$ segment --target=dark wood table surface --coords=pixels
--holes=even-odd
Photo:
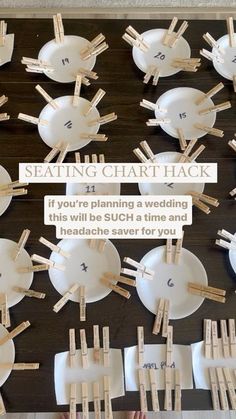
[[[104,127],[109,139],[106,143],[92,143],[81,150],[83,154],[104,153],[108,162],[133,162],[137,161],[132,151],[142,139],[147,139],[155,153],[165,151],[179,151],[178,142],[158,128],[145,126],[145,122],[150,116],[150,112],[138,106],[143,97],[152,101],[169,89],[181,86],[195,87],[206,91],[222,80],[226,87],[217,95],[217,103],[228,100],[232,101],[232,108],[217,115],[216,127],[225,130],[225,138],[218,138],[208,135],[198,142],[207,146],[199,161],[217,162],[219,166],[219,183],[206,185],[205,192],[220,199],[220,206],[207,215],[194,208],[193,225],[185,228],[184,246],[198,256],[206,268],[210,285],[226,288],[228,301],[224,304],[207,301],[192,315],[184,319],[171,322],[174,326],[174,343],[187,345],[202,339],[202,323],[204,318],[218,319],[235,317],[235,276],[229,264],[227,252],[214,245],[217,230],[223,228],[235,232],[235,201],[229,198],[228,192],[236,186],[235,165],[235,154],[227,144],[235,132],[236,96],[233,91],[232,83],[218,75],[209,61],[203,59],[201,69],[196,73],[180,73],[173,77],[161,78],[157,87],[142,84],[142,74],[134,65],[131,54],[131,48],[120,38],[130,23],[140,32],[156,27],[168,27],[169,21],[143,20],[64,20],[65,33],[79,35],[91,39],[101,32],[105,34],[110,48],[98,57],[95,69],[100,77],[81,92],[83,96],[90,100],[100,86],[107,92],[100,106],[102,114],[114,111],[118,114],[118,120]],[[16,349],[16,362],[40,362],[41,366],[38,371],[13,372],[1,389],[8,412],[65,411],[66,406],[57,406],[54,391],[54,354],[68,349],[68,331],[70,327],[80,328],[78,305],[70,302],[56,315],[51,308],[60,297],[49,280],[47,272],[36,273],[33,285],[33,289],[45,291],[48,297],[42,301],[26,299],[11,309],[12,328],[25,320],[30,320],[33,326],[14,340]],[[20,62],[22,56],[37,57],[38,50],[53,37],[52,19],[8,19],[8,33],[15,33],[15,45],[12,62],[2,67],[0,71],[0,94],[8,95],[9,101],[3,109],[11,115],[11,120],[0,124],[0,162],[9,172],[13,180],[18,179],[18,162],[41,162],[49,150],[38,135],[37,127],[17,119],[18,112],[22,112],[37,116],[45,103],[43,99],[34,89],[38,82],[53,98],[73,93],[74,84],[61,84],[48,80],[46,76],[26,73],[24,67]],[[127,301],[113,293],[101,301],[88,306],[86,324],[88,345],[92,347],[92,324],[110,325],[112,348],[122,348],[136,344],[136,325],[143,325],[145,329],[145,342],[151,344],[164,342],[163,338],[152,335],[153,316],[141,303],[134,288],[131,299]],[[43,199],[45,194],[65,194],[65,184],[36,184],[30,186],[28,196],[14,199],[9,208],[0,219],[0,236],[17,241],[23,228],[29,228],[31,233],[27,247],[29,254],[38,253],[48,257],[50,252],[37,242],[41,235],[56,243],[54,226],[43,226]],[[191,21],[185,36],[192,49],[192,56],[199,56],[199,49],[206,46],[201,35],[208,30],[216,39],[226,33],[225,21],[206,21]],[[128,256],[138,260],[152,248],[165,242],[158,240],[114,240],[121,257]],[[182,405],[183,410],[212,409],[210,391],[196,390],[187,390],[183,392]],[[124,397],[113,399],[113,410],[139,410],[139,392],[129,392]],[[122,194],[138,194],[137,184],[123,184]],[[74,161],[74,153],[69,153],[66,162]],[[163,410],[163,392],[160,392],[160,403]]]

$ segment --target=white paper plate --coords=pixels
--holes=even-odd
[[[7,296],[8,306],[11,307],[17,304],[24,298],[24,294],[18,293],[11,289],[15,286],[20,286],[24,288],[29,289],[32,283],[33,277],[33,272],[23,273],[18,273],[17,271],[19,267],[32,267],[32,262],[29,255],[25,249],[22,249],[15,263],[12,258],[17,248],[17,243],[11,240],[1,238],[0,241],[0,293],[6,293]]]
[[[5,43],[4,45],[0,47],[0,66],[4,65],[6,63],[11,61],[14,45],[14,34],[9,34],[5,36]]]
[[[231,266],[235,273],[236,273],[236,250],[229,250],[229,258]],[[236,236],[236,233],[233,235]]]
[[[170,76],[175,74],[181,71],[182,69],[174,68],[171,64],[175,58],[190,58],[191,52],[190,47],[187,41],[182,37],[179,40],[176,44],[175,48],[171,48],[162,44],[162,41],[166,33],[166,29],[153,29],[142,33],[144,40],[148,43],[150,47],[147,52],[143,52],[135,46],[132,51],[134,61],[138,68],[145,73],[147,72],[149,66],[156,65],[160,70],[160,77]]]
[[[12,181],[10,176],[9,174],[3,166],[0,166],[0,186],[3,185],[10,183]],[[6,196],[4,197],[0,197],[0,216],[6,211],[11,202],[12,198],[11,196]]]
[[[122,350],[110,348],[110,367],[104,367],[103,363],[95,364],[93,360],[93,348],[88,348],[88,354],[89,368],[87,369],[82,368],[81,361],[81,350],[76,350],[75,365],[70,369],[69,362],[69,352],[63,352],[55,355],[54,372],[54,380],[56,399],[58,405],[62,405],[69,404],[70,392],[70,388],[69,384],[73,383],[77,383],[77,403],[81,403],[81,382],[88,382],[88,400],[92,402],[93,400],[93,382],[98,381],[100,386],[100,390],[101,400],[103,400],[103,377],[107,374],[110,378],[111,394],[111,398],[121,397],[125,395],[124,388],[124,374],[123,369]],[[101,348],[101,359],[103,359],[102,350]]]
[[[205,93],[200,91],[200,90],[188,87],[179,87],[170,90],[161,95],[157,101],[157,103],[161,109],[165,109],[168,111],[164,114],[164,118],[170,119],[172,122],[165,124],[160,124],[161,128],[168,134],[175,138],[178,138],[177,128],[182,128],[184,136],[188,140],[196,138],[200,138],[207,134],[207,133],[193,126],[197,123],[210,127],[214,126],[216,118],[216,113],[214,112],[204,115],[198,115],[199,111],[214,105],[213,101],[208,97],[201,105],[197,106],[194,102]],[[155,118],[163,118],[163,114],[155,110]]]
[[[89,121],[99,118],[100,116],[97,108],[93,108],[86,117],[82,115],[91,103],[80,96],[78,106],[74,107],[72,103],[73,99],[73,96],[65,96],[54,99],[60,108],[56,110],[48,103],[42,110],[38,118],[48,121],[48,125],[38,125],[39,133],[42,139],[48,146],[52,148],[60,142],[64,144],[69,144],[68,151],[75,151],[87,145],[91,141],[88,139],[80,139],[80,134],[89,133],[95,134],[98,132],[100,125],[96,124],[90,127],[88,125]]]
[[[45,61],[49,64],[54,68],[54,72],[45,72],[46,75],[51,79],[55,81],[63,83],[72,82],[76,80],[76,76],[80,67],[88,70],[92,70],[94,66],[97,58],[93,56],[86,60],[82,60],[80,57],[80,50],[90,44],[90,42],[84,38],[77,36],[68,35],[64,37],[64,43],[58,43],[54,40],[49,41],[43,46],[39,52],[38,59]]]
[[[191,252],[184,248],[182,249],[180,261],[178,265],[165,263],[165,256],[166,246],[161,246],[151,250],[142,258],[141,263],[155,271],[155,275],[153,280],[149,280],[137,279],[137,291],[140,299],[146,308],[154,314],[157,312],[157,306],[159,298],[166,298],[170,300],[170,319],[178,319],[186,317],[195,312],[200,306],[204,300],[202,297],[190,294],[187,290],[187,282],[196,282],[203,285],[207,285],[208,281],[206,272],[204,267],[198,258]],[[173,246],[174,251],[175,246]]]
[[[5,344],[1,345],[0,346],[0,363],[6,364],[5,363],[13,364],[15,359],[15,350],[14,343],[12,339],[9,339]],[[0,366],[0,387],[3,385],[9,376],[12,370],[12,368],[1,368]],[[0,326],[0,339],[2,338],[9,333],[1,323]]]
[[[184,184],[176,183],[138,183],[139,189],[141,195],[184,195],[191,191],[195,191],[203,194],[205,184],[201,183],[182,183]],[[163,152],[155,155],[155,163],[174,163],[178,161],[182,153],[174,152]]]
[[[89,246],[89,241],[85,239],[63,239],[57,245],[72,255],[68,260],[57,253],[52,252],[50,259],[66,267],[65,271],[61,271],[54,269],[50,269],[49,272],[50,280],[57,291],[63,296],[73,284],[77,283],[86,287],[86,302],[90,303],[101,300],[112,291],[101,284],[100,279],[105,272],[111,272],[115,274],[120,274],[121,265],[120,258],[117,250],[110,240],[108,240],[103,253],[99,253],[96,249],[91,249]],[[72,301],[79,302],[79,293],[74,293],[71,298]]]
[[[119,183],[110,183],[112,184],[104,183],[94,183],[96,184],[88,183],[67,183],[66,188],[66,195],[116,195],[120,195],[120,193],[121,187]]]
[[[224,59],[224,63],[220,63],[215,59],[213,60],[213,64],[216,71],[225,78],[231,80],[233,80],[233,75],[236,75],[236,47],[230,47],[229,42],[229,37],[228,35],[224,35],[219,39],[217,41],[218,45],[225,51],[225,54],[222,54],[222,58]],[[219,54],[218,52],[214,47],[212,52],[217,54],[218,56]]]

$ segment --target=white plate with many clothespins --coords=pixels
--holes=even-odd
[[[142,195],[186,195],[190,193],[188,192],[194,191],[199,193],[203,193],[205,184],[203,183],[139,183],[139,190]],[[163,152],[155,155],[153,160],[150,160],[150,162],[161,163],[176,163],[181,159],[182,154],[177,152]]]
[[[8,339],[4,344],[0,345],[0,387],[3,385],[8,378],[12,370],[12,366],[14,362],[15,358],[15,348],[14,343],[12,339]],[[0,340],[4,337],[9,333],[1,323],[0,326]]]
[[[189,316],[199,308],[203,301],[203,297],[194,295],[188,292],[188,282],[197,282],[201,285],[207,286],[208,281],[205,269],[201,262],[195,255],[185,248],[182,248],[178,263],[175,263],[175,246],[172,246],[173,253],[171,263],[166,263],[166,246],[160,246],[148,252],[142,259],[140,263],[146,266],[155,272],[153,280],[143,279],[137,278],[137,282],[136,286],[139,297],[142,302],[147,309],[154,314],[156,314],[158,302],[159,298],[168,299],[170,303],[169,315],[170,319],[180,319]]]
[[[216,112],[207,111],[215,106],[211,98],[206,98],[204,102],[200,105],[196,104],[197,100],[205,94],[198,89],[187,87],[179,87],[170,90],[161,95],[157,101],[159,109],[155,110],[155,116],[154,125],[160,125],[165,132],[175,138],[179,138],[178,129],[181,129],[186,140],[203,137],[207,132],[203,127],[211,128],[214,126],[216,119]],[[146,124],[152,127],[152,119]],[[165,111],[164,115],[161,110]]]
[[[21,287],[28,290],[32,284],[33,278],[33,272],[31,271],[22,273],[20,269],[25,267],[32,268],[32,263],[30,257],[27,251],[23,248],[21,248],[19,254],[18,252],[19,248],[17,243],[11,240],[1,238],[0,241],[0,293],[6,295],[7,301],[7,306],[11,307],[17,304],[24,298],[24,294],[17,291],[16,290],[17,287]]]
[[[104,286],[101,281],[104,273],[109,272],[119,275],[121,267],[120,258],[116,248],[111,241],[107,240],[63,239],[58,243],[58,247],[69,254],[69,258],[65,258],[59,253],[51,252],[50,260],[64,267],[64,270],[50,268],[49,273],[50,279],[55,289],[63,296],[75,284],[85,287],[85,299],[87,303],[97,302],[107,296],[112,290]],[[79,302],[79,290],[70,295],[70,300]]]
[[[50,162],[55,156],[59,154],[57,162],[62,162],[65,156],[68,151],[74,151],[83,147],[92,141],[106,141],[107,137],[103,134],[97,134],[101,125],[108,123],[118,118],[114,112],[101,117],[96,106],[106,93],[103,89],[99,89],[91,101],[80,97],[80,92],[82,79],[81,76],[77,76],[74,92],[74,96],[65,96],[54,99],[50,97],[47,93],[41,86],[37,85],[36,89],[44,98],[48,103],[42,110],[38,118],[26,114],[20,113],[18,118],[30,123],[36,124],[40,135],[42,139],[53,150],[45,157],[45,162]]]
[[[91,71],[96,63],[96,56],[105,51],[108,47],[103,34],[100,34],[91,41],[88,40],[80,36],[68,35],[64,35],[64,29],[61,14],[53,15],[54,34],[55,38],[44,45],[39,52],[38,59],[36,59],[25,57],[22,58],[22,64],[26,64],[26,72],[43,73],[53,80],[62,83],[74,82],[78,73],[83,74],[83,84],[87,85],[91,84],[88,79],[97,79],[98,77],[96,73]]]

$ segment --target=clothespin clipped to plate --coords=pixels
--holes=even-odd
[[[232,106],[230,101],[226,101],[226,102],[212,106],[199,110],[199,115],[205,115],[214,112],[218,112],[231,108],[231,106]]]
[[[73,294],[78,290],[79,286],[78,284],[73,284],[69,289],[62,297],[53,307],[53,311],[56,313],[58,313],[64,306],[69,300],[72,294]]]
[[[150,47],[144,39],[142,35],[137,32],[132,26],[128,26],[126,29],[126,31],[123,35],[122,38],[130,45],[139,49],[144,53],[148,51]]]
[[[9,309],[7,300],[7,296],[6,293],[1,293],[0,296],[0,306],[1,320],[1,324],[6,328],[10,327],[11,325]]]
[[[47,103],[51,105],[54,110],[58,110],[59,108],[59,106],[57,102],[39,85],[36,85],[35,88],[41,95],[46,101]]]
[[[139,148],[135,148],[133,151],[133,152],[139,160],[143,163],[145,163],[149,161],[151,162],[155,162],[155,156],[147,141],[142,141],[141,140],[140,145],[143,150],[143,151]]]
[[[194,126],[194,127],[211,135],[222,138],[224,135],[224,131],[219,129],[210,127],[199,123],[195,123]]]
[[[212,206],[217,207],[219,206],[219,202],[218,199],[215,198],[205,194],[194,191],[189,191],[188,194],[192,196],[192,201],[193,205],[194,205],[206,214],[208,215],[211,211],[209,207],[209,206],[205,205],[208,204]]]
[[[194,139],[190,140],[187,146],[181,156],[178,162],[181,163],[188,162],[188,163],[193,161],[203,152],[206,147],[204,145],[200,145],[192,155],[190,157],[190,152],[191,152],[194,146],[197,142],[197,139]]]
[[[105,115],[100,117],[93,120],[88,121],[88,126],[92,126],[97,124],[102,125],[109,123],[117,119],[117,115],[113,112],[109,114],[107,114]]]
[[[86,60],[90,58],[92,56],[97,56],[109,48],[109,46],[106,42],[105,40],[105,36],[101,33],[91,41],[87,43],[89,44],[87,46],[80,51],[80,56],[82,60]]]
[[[225,297],[226,293],[226,290],[210,286],[202,285],[197,283],[189,282],[188,285],[188,292],[194,295],[197,295],[210,300],[222,303],[225,303],[226,299]]]
[[[165,113],[167,112],[166,109],[164,109],[160,108],[158,104],[151,102],[145,99],[142,99],[141,103],[140,101],[140,106],[149,110],[153,111],[158,110],[158,112]]]
[[[152,280],[155,274],[155,272],[145,265],[138,262],[128,257],[124,257],[123,261],[127,264],[135,268],[137,269],[135,270],[128,269],[126,268],[122,268],[120,272],[134,277],[137,278]]]
[[[60,13],[53,15],[53,21],[54,31],[55,39],[56,43],[63,43],[64,41],[64,29],[62,19],[62,17]]]
[[[175,46],[176,44],[180,38],[181,38],[188,27],[189,26],[187,21],[184,21],[181,25],[179,29],[176,33],[172,31],[170,39],[167,44],[170,48],[176,47]]]
[[[223,64],[224,63],[224,59],[218,52],[218,51],[211,52],[203,48],[203,49],[200,50],[200,55],[201,55],[210,61],[214,61],[214,60],[218,62],[219,63]]]
[[[68,151],[69,145],[70,144],[66,143],[62,145],[61,146],[61,147],[58,158],[57,157],[56,163],[62,163],[64,160],[66,156]]]
[[[43,237],[41,236],[38,241],[47,247],[53,252],[57,253],[63,257],[67,259],[69,259],[71,255],[67,252],[63,250],[60,246],[54,244]]]
[[[29,321],[25,321],[20,324],[10,332],[6,335],[0,339],[0,346],[4,344],[8,341],[15,338],[17,336],[25,330],[30,326],[30,322]]]
[[[171,65],[172,67],[181,69],[182,71],[191,72],[197,72],[201,64],[201,59],[199,58],[176,58],[172,61]]]
[[[1,20],[0,23],[0,47],[5,45],[5,39],[7,31],[7,23],[3,20]]]
[[[39,59],[36,59],[28,57],[22,57],[21,63],[25,65],[26,65],[26,70],[27,72],[36,73],[52,73],[54,70],[54,68],[48,63]]]
[[[90,239],[89,242],[89,247],[92,249],[96,249],[99,253],[103,253],[105,251],[106,243],[107,245],[107,240],[105,239],[95,240],[97,239]]]
[[[18,244],[17,242],[17,247],[15,252],[13,256],[13,259],[15,262],[24,248],[28,239],[30,234],[30,230],[28,229],[24,229],[20,237]]]
[[[102,89],[100,88],[94,96],[90,102],[89,107],[85,110],[84,115],[85,116],[87,116],[92,109],[95,108],[104,96],[107,93]]]
[[[147,71],[144,76],[143,83],[148,84],[152,77],[153,77],[152,85],[156,86],[158,84],[160,73],[160,69],[156,66],[152,65],[148,67]]]
[[[100,278],[100,282],[106,287],[110,289],[121,296],[127,299],[129,299],[131,296],[130,292],[123,288],[115,284],[114,283],[112,280],[104,276]]]
[[[214,242],[219,246],[220,246],[229,250],[235,250],[236,252],[236,238],[234,235],[227,231],[223,229],[222,230],[218,230],[217,233],[220,237],[222,237],[227,240],[221,240],[223,239],[218,240],[218,239]]]
[[[221,82],[219,83],[207,92],[202,95],[196,100],[195,104],[198,106],[202,104],[205,100],[211,98],[224,88],[224,84]]]
[[[31,256],[31,260],[39,263],[47,265],[51,268],[53,268],[61,271],[65,271],[65,266],[57,263],[53,261],[36,254],[34,254]]]
[[[48,125],[48,121],[35,117],[22,113],[19,113],[18,115],[18,119],[20,119],[26,122],[31,123],[37,125],[41,125],[46,126]]]

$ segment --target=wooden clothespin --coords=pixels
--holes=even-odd
[[[203,144],[199,146],[193,154],[192,152],[192,155],[188,157],[188,161],[191,162],[196,160],[199,156],[205,149],[206,148]]]
[[[201,115],[205,115],[208,114],[212,112],[218,112],[231,108],[231,106],[232,106],[230,101],[227,101],[220,104],[208,107],[208,108],[203,109],[198,112],[200,116]]]
[[[156,103],[151,102],[145,99],[142,99],[141,103],[140,101],[140,106],[144,108],[148,109],[152,111],[158,110],[160,112],[165,113],[168,111],[165,109],[160,108],[158,104]]]
[[[209,45],[213,48],[214,48],[221,54],[225,54],[225,52],[211,35],[207,32],[208,33],[203,34],[203,38],[208,44]]]
[[[36,254],[34,254],[31,256],[31,260],[40,263],[45,264],[49,266],[51,267],[49,268],[53,268],[61,271],[65,271],[65,266],[60,264],[58,264],[53,261]]]
[[[81,351],[82,363],[82,367],[86,369],[89,367],[88,355],[88,351],[86,338],[86,334],[85,329],[80,329],[80,335]]]
[[[102,284],[108,288],[109,288],[116,293],[123,297],[127,299],[129,299],[131,296],[130,292],[119,286],[111,282],[108,278],[102,277],[100,280]]]
[[[157,384],[156,371],[152,368],[150,368],[149,371],[149,375],[151,391],[152,406],[152,410],[157,413],[160,409],[158,395],[157,388]]]
[[[98,243],[98,251],[99,253],[103,253],[105,249],[107,242],[107,240],[105,239],[100,239]]]
[[[61,247],[54,244],[43,237],[41,236],[38,241],[47,247],[54,252],[59,254],[65,258],[70,258],[71,254],[67,252],[62,249]]]
[[[167,334],[166,351],[166,364],[167,366],[171,366],[172,362],[173,348],[173,326],[168,325],[167,330]]]
[[[156,118],[154,119],[149,119],[146,123],[147,126],[158,126],[162,124],[168,124],[172,121],[168,118]]]
[[[193,206],[194,205],[203,212],[208,215],[209,215],[211,211],[210,208],[198,199],[193,197],[192,202]]]
[[[47,62],[37,59],[26,57],[22,57],[21,63],[27,66],[26,71],[31,72],[40,73],[49,72],[53,72],[54,70],[54,68]]]
[[[188,144],[180,158],[178,162],[181,163],[185,162],[186,160],[188,163],[189,159],[188,157],[193,148],[197,142],[197,139],[193,139],[191,140],[190,140]]]
[[[224,136],[224,132],[225,131],[214,128],[209,127],[202,124],[196,123],[198,124],[194,124],[194,127],[200,130],[205,131],[205,132],[214,136],[222,138]]]
[[[54,31],[55,39],[56,43],[63,43],[64,41],[64,29],[62,19],[62,17],[60,13],[59,13],[53,16],[53,18]]]
[[[47,296],[46,295],[45,293],[36,291],[32,289],[26,289],[22,287],[16,286],[12,289],[16,292],[21,293],[28,297],[33,298],[39,299],[43,299]]]
[[[176,58],[172,61],[171,65],[172,67],[181,69],[182,71],[191,72],[197,72],[201,64],[201,59],[199,58],[183,58],[185,59],[180,58]]]
[[[225,297],[226,293],[226,291],[225,290],[209,286],[205,286],[195,283],[188,282],[188,292],[194,295],[197,295],[217,302],[224,303],[225,303],[226,299]]]
[[[215,244],[221,247],[225,248],[229,250],[236,250],[236,244],[234,243],[230,243],[224,240],[220,239],[221,240],[217,240],[216,239]]]
[[[0,23],[0,47],[5,45],[5,40],[7,29],[7,23],[3,20],[1,20]]]
[[[236,410],[236,395],[234,385],[231,374],[230,369],[227,367],[223,367],[223,372],[227,388],[230,401],[231,407],[233,410]]]
[[[219,63],[223,64],[224,63],[224,59],[219,55],[215,52],[214,53],[207,50],[203,48],[203,49],[200,50],[200,55],[204,56],[204,57],[210,61],[214,61],[215,60]]]
[[[9,189],[0,190],[0,197],[9,196],[13,196],[11,197],[25,195],[28,193],[27,189],[22,188],[16,189],[11,189],[13,188]]]
[[[90,102],[89,106],[84,113],[84,116],[87,116],[92,109],[95,108],[104,96],[106,93],[103,89],[99,89],[95,95]]]
[[[84,285],[80,285],[79,288],[79,296],[80,314],[80,321],[86,321],[86,300],[85,291],[85,287]]]
[[[75,162],[80,164],[81,162],[81,157],[80,152],[76,152],[75,155]]]
[[[171,368],[167,366],[166,367],[164,371],[165,375],[165,393],[164,408],[165,410],[170,411],[172,410],[172,377]]]
[[[35,370],[39,369],[40,365],[39,363],[15,363],[12,365],[10,364],[12,369],[17,371],[28,370]]]
[[[208,369],[209,373],[210,382],[211,392],[212,402],[213,406],[213,410],[220,410],[220,405],[218,392],[218,388],[216,372],[215,368],[212,367]]]
[[[143,52],[147,52],[150,47],[144,39],[142,35],[137,32],[132,26],[128,26],[126,29],[127,34],[126,32],[122,37],[123,39],[132,46],[137,48],[141,50]]]
[[[13,181],[7,184],[0,185],[0,189],[1,191],[3,190],[7,190],[17,188],[21,188],[29,185],[30,184],[26,183],[19,182],[19,180],[15,181]]]
[[[91,48],[92,47],[96,47],[100,44],[105,40],[105,36],[101,33],[95,37],[92,41],[88,42],[87,44],[80,52],[81,55],[87,54],[87,53]]]
[[[232,198],[233,197],[236,195],[236,188],[235,188],[229,192],[229,194]],[[235,199],[236,199],[236,198],[235,197]]]
[[[28,321],[24,321],[26,322],[23,322],[10,332],[2,338],[0,340],[0,346],[6,343],[8,340],[13,339],[25,330],[30,326],[30,322]]]
[[[10,118],[10,116],[6,113],[0,113],[0,121],[3,121],[11,119]]]
[[[44,159],[44,163],[50,163],[53,159],[55,157],[60,153],[61,143],[57,143],[52,149],[46,156]]]
[[[56,161],[56,163],[61,163],[63,162],[65,158],[69,148],[69,144],[63,144],[65,145],[61,146],[61,149],[58,157]]]
[[[23,113],[19,113],[18,115],[18,119],[20,119],[26,122],[28,122],[37,125],[41,125],[45,126],[48,125],[48,121],[46,120],[40,119]]]
[[[2,325],[6,327],[7,328],[11,326],[10,316],[9,309],[7,301],[7,297],[6,293],[1,293],[0,296],[0,303],[1,321]]]
[[[43,97],[52,107],[52,108],[56,110],[59,109],[59,106],[51,96],[39,85],[36,85],[35,89],[40,93]]]
[[[220,357],[219,346],[218,334],[217,321],[212,321],[212,355],[213,359],[218,359]]]
[[[74,107],[77,107],[79,103],[80,94],[82,81],[82,77],[79,73],[76,77],[74,92],[73,99],[72,103]]]
[[[229,141],[228,144],[236,153],[236,140],[233,139]]]
[[[172,20],[170,25],[166,32],[162,42],[164,46],[168,46],[168,45],[170,41],[174,30],[178,21],[178,18],[176,17],[175,16]]]
[[[181,396],[182,398],[181,391],[181,379],[180,370],[175,368],[174,372],[175,374],[175,398],[174,407],[174,411],[181,411]]]
[[[124,257],[123,261],[127,264],[136,268],[141,274],[145,274],[151,277],[152,280],[155,273],[155,272],[146,266],[128,257]]]
[[[144,154],[139,148],[135,148],[134,150],[133,148],[133,152],[139,160],[143,163],[149,162],[148,161],[148,159]]]
[[[207,92],[200,96],[195,102],[196,105],[199,105],[203,103],[206,99],[211,98],[220,91],[224,88],[224,84],[221,82],[219,83]]]
[[[154,78],[155,76],[158,82],[159,74],[159,70],[157,66],[152,65],[148,66],[148,67],[143,79],[143,83],[148,84],[152,77],[153,77],[153,83],[152,83],[154,86]]]
[[[110,272],[105,272],[103,276],[111,281],[114,281],[131,286],[136,287],[136,280],[119,275],[114,274]]]
[[[99,327],[98,325],[94,325],[93,328],[93,347],[94,345],[93,354],[94,362],[98,364],[100,363],[100,342],[99,331]]]
[[[223,350],[223,354],[224,358],[228,358],[230,357],[230,353],[229,338],[227,330],[227,325],[226,320],[220,320],[221,336]]]
[[[169,321],[169,317],[170,303],[168,299],[165,299],[164,306],[163,316],[162,331],[162,337],[167,337]]]
[[[229,334],[230,352],[231,357],[235,358],[236,356],[236,342],[235,325],[235,320],[233,319],[229,319],[228,322]]]
[[[171,48],[175,47],[176,43],[181,37],[184,33],[188,27],[188,22],[186,21],[184,21],[177,32],[178,33],[173,33],[171,38],[170,41],[169,43],[168,41],[168,46]]]
[[[236,237],[234,235],[227,231],[223,229],[222,230],[218,230],[217,233],[220,236],[224,238],[225,238],[231,242],[230,244],[235,245],[236,247]]]
[[[134,270],[126,268],[122,268],[120,272],[130,276],[137,278],[144,279],[153,280],[153,275],[150,275],[149,273],[139,270]]]
[[[204,319],[204,354],[205,358],[210,359],[212,358],[212,321],[209,319]]]
[[[78,73],[82,75],[84,77],[90,78],[97,81],[98,77],[97,73],[91,70],[90,70],[83,68],[79,68]]]
[[[183,241],[184,235],[184,230],[182,233],[182,238],[178,239],[177,240],[175,248],[174,262],[175,264],[179,264],[180,259],[182,250]]]
[[[146,389],[145,374],[145,370],[140,368],[138,371],[139,383],[140,401],[140,409],[142,413],[146,413],[148,411],[147,404]]]
[[[152,150],[146,140],[140,142],[140,145],[145,153],[146,153],[147,157],[152,161],[156,160],[155,159],[155,156]]]
[[[194,191],[190,191],[189,194],[193,197],[197,199],[215,207],[217,207],[219,206],[219,202],[218,199],[215,198],[205,194]]]
[[[13,257],[13,260],[16,261],[21,252],[25,246],[30,234],[30,230],[28,229],[24,229],[20,237],[19,242],[17,244],[17,248],[15,253]]]
[[[220,397],[220,401],[222,410],[229,410],[229,408],[227,396],[225,382],[223,373],[223,369],[219,367],[216,368],[216,373],[218,381],[219,393]]]
[[[79,286],[78,284],[74,284],[63,296],[53,307],[53,311],[56,313],[58,313],[64,306],[69,300],[72,294],[73,294],[78,290]]]
[[[229,45],[231,48],[235,47],[235,39],[234,28],[234,24],[233,17],[228,17],[226,23],[227,21],[227,29],[229,37]]]
[[[177,132],[179,140],[181,150],[184,151],[186,149],[187,145],[187,143],[183,133],[183,129],[181,128],[177,128]]]
[[[111,394],[110,377],[108,376],[104,376],[103,384],[104,390],[104,418],[107,419],[113,419],[112,407],[111,398]]]
[[[69,360],[70,366],[71,368],[75,367],[76,348],[75,335],[75,329],[73,328],[71,329],[69,329]]]
[[[6,414],[6,410],[5,407],[1,393],[0,394],[0,416],[2,416]]]
[[[82,415],[83,419],[89,419],[89,412],[88,395],[88,384],[86,382],[82,382],[81,385],[81,389],[82,407]]]
[[[113,112],[113,113],[108,114],[98,118],[94,120],[92,120],[88,122],[88,126],[92,126],[97,124],[102,125],[106,124],[107,123],[111,122],[117,119],[117,115]]]
[[[100,391],[100,387],[99,382],[94,382],[93,385],[93,389],[94,407],[94,411],[95,419],[101,419],[101,406]]]
[[[106,326],[102,328],[103,338],[103,363],[105,368],[109,367],[110,365],[110,341],[109,332],[109,328],[110,327]]]
[[[144,359],[144,327],[142,326],[138,326],[137,328],[138,346],[138,363],[139,367],[143,367]]]
[[[91,141],[95,141],[104,142],[108,140],[108,137],[104,134],[98,134],[86,133],[82,133],[80,136],[81,139],[89,139]]]
[[[77,387],[76,383],[71,383],[70,386],[70,394],[69,405],[69,409],[70,419],[76,419],[77,414],[76,413],[77,395]]]
[[[166,262],[167,264],[171,264],[172,262],[172,251],[173,247],[172,243],[172,239],[167,239],[166,242]]]
[[[83,53],[84,50],[81,51],[83,52],[80,52],[80,56],[82,60],[86,60],[95,55],[96,56],[100,55],[103,52],[110,47],[109,46],[106,42],[101,42],[101,40],[98,44],[98,41],[95,46],[95,44],[90,46],[90,48],[88,48],[86,52]],[[95,38],[96,39],[100,38],[99,37]]]
[[[40,265],[35,265],[27,267],[21,267],[17,269],[17,272],[20,273],[37,272],[49,270],[49,265],[43,264],[38,264]]]
[[[0,98],[0,108],[2,106],[8,101],[8,97],[7,97],[4,95],[3,94]]]
[[[152,333],[156,335],[160,332],[161,328],[162,319],[163,319],[164,308],[165,300],[162,298],[160,298],[158,303],[157,312],[154,323]]]

